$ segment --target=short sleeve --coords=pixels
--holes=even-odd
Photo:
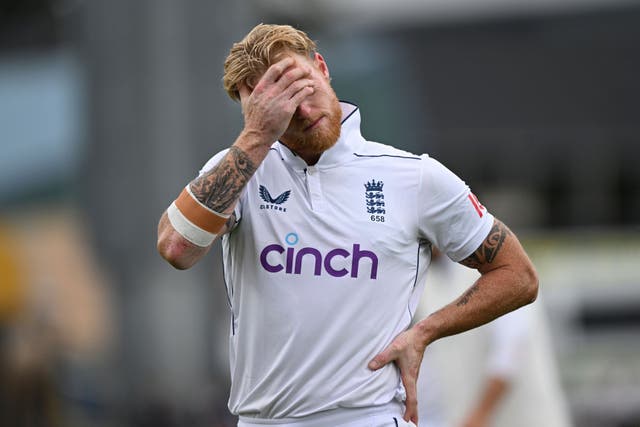
[[[472,254],[485,240],[493,225],[493,217],[474,195],[466,184],[456,175],[436,160],[423,154],[418,199],[418,219],[420,233],[453,261],[458,262]]]
[[[210,171],[221,161],[224,156],[228,153],[229,149],[226,149],[219,152],[209,159],[199,171],[198,176],[199,177],[206,173]],[[236,224],[241,218],[241,211],[242,213],[241,204],[241,198],[240,198],[234,209],[234,214],[236,218]]]

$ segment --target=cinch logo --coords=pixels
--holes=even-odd
[[[288,233],[285,238],[285,242],[290,246],[286,248],[278,244],[267,245],[260,253],[260,263],[265,270],[271,273],[276,273],[284,270],[286,274],[302,274],[303,264],[305,257],[312,262],[315,277],[322,275],[323,270],[333,277],[342,277],[348,274],[353,278],[358,277],[361,262],[364,258],[370,267],[370,279],[377,279],[378,257],[372,251],[361,250],[359,244],[353,244],[351,251],[341,248],[335,248],[323,254],[317,249],[311,247],[293,248],[299,241],[297,233]],[[335,258],[347,259],[351,256],[351,269],[344,268],[336,269],[332,263]],[[311,268],[308,260],[305,264],[306,268]]]

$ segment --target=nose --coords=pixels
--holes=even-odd
[[[302,119],[302,120],[311,118],[311,108],[308,102],[304,101],[297,107],[295,114],[298,119]]]

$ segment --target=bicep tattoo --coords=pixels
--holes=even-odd
[[[221,161],[209,172],[191,182],[190,187],[193,194],[204,205],[217,212],[222,213],[235,203],[246,184],[256,171],[256,167],[247,154],[237,147],[232,146],[229,151]]]
[[[468,257],[461,261],[459,263],[471,268],[477,269],[486,264],[491,263],[495,258],[499,252],[506,238],[510,233],[509,229],[499,220],[495,219],[491,230],[488,236],[476,251]]]

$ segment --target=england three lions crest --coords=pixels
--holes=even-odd
[[[370,216],[370,220],[374,222],[384,222],[386,211],[383,190],[384,182],[373,179],[372,180],[364,184],[365,190],[365,197],[366,211]]]

